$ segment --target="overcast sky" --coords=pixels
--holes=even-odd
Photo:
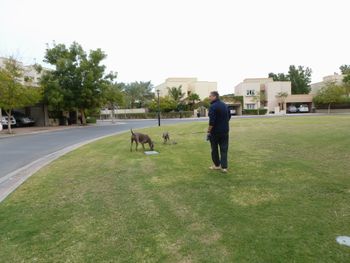
[[[350,64],[350,0],[321,0],[317,1],[305,0],[215,0],[211,1],[199,0],[109,0],[90,1],[76,0],[0,0],[0,56],[13,55],[29,65],[35,61],[42,63],[46,45],[53,42],[69,44],[75,40],[87,50],[101,48],[109,57],[105,60],[108,70],[118,71],[118,80],[125,82],[151,80],[154,85],[158,85],[169,77],[196,77],[202,80],[217,81],[220,94],[233,93],[233,87],[245,78],[252,77],[265,77],[270,72],[287,72],[290,64],[309,66],[313,71],[313,82],[320,81],[323,76],[339,71],[339,65]]]

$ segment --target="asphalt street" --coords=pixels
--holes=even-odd
[[[130,128],[137,129],[147,127],[158,126],[157,120],[121,120],[115,124],[113,124],[111,122],[100,125],[69,129],[58,131],[10,137],[0,139],[0,178],[40,158],[69,146],[85,141],[115,133],[130,130]],[[161,120],[161,125],[165,125],[196,121],[208,121],[204,118],[199,119],[177,119]]]

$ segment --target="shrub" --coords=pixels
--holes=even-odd
[[[139,113],[121,114],[117,114],[116,117],[118,119],[156,119],[158,115],[158,113],[156,112],[151,112],[147,113]],[[186,118],[193,117],[193,112],[191,111],[186,111],[182,112],[173,112],[161,113],[161,118]]]
[[[96,117],[87,117],[86,121],[87,123],[91,123],[95,124],[96,122]]]
[[[256,109],[244,109],[242,112],[243,115],[258,115],[258,110]],[[259,115],[265,115],[267,113],[267,109],[259,109]]]

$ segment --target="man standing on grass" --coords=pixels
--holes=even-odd
[[[227,158],[229,139],[229,122],[231,115],[228,108],[226,104],[220,100],[218,92],[212,91],[209,96],[210,101],[211,105],[209,109],[209,124],[207,136],[207,140],[209,140],[211,144],[211,155],[214,165],[211,166],[210,169],[215,170],[220,170],[225,173],[227,173],[228,164],[227,163]],[[219,154],[219,149],[220,147],[220,157]]]

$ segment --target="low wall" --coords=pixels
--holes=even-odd
[[[332,109],[331,107],[330,112],[331,113],[350,113],[350,109]],[[316,109],[316,113],[328,113],[328,109]]]

